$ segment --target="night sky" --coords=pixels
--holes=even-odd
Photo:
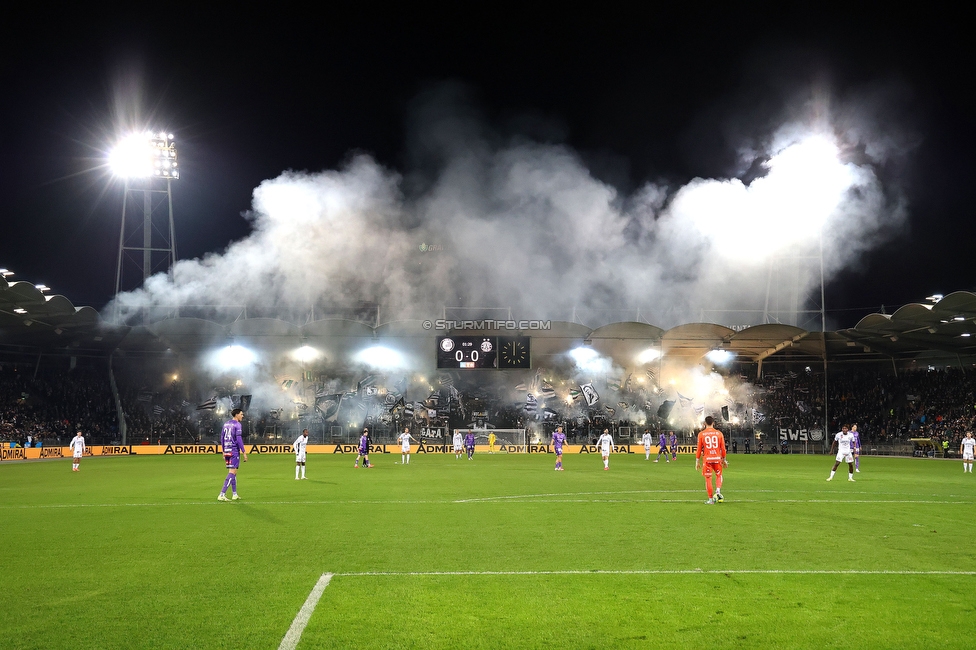
[[[390,12],[382,3],[340,15],[332,9],[188,10],[157,3],[151,13],[38,12],[8,21],[0,62],[5,153],[0,164],[0,265],[16,272],[15,278],[48,285],[77,304],[102,308],[113,293],[122,189],[101,167],[122,115],[162,126],[176,134],[184,177],[174,191],[179,257],[199,257],[246,235],[252,189],[287,169],[316,171],[338,167],[355,151],[369,152],[384,165],[404,172],[419,164],[413,154],[411,120],[418,97],[447,88],[465,99],[499,136],[521,134],[545,142],[566,143],[578,152],[595,176],[628,193],[649,180],[678,185],[696,177],[742,176],[735,149],[780,119],[791,98],[816,87],[843,106],[862,106],[902,152],[880,171],[883,180],[906,197],[910,214],[908,228],[827,286],[828,310],[837,326],[853,326],[865,313],[924,299],[930,293],[973,289],[974,189],[973,50],[968,18],[945,10],[929,15],[886,8],[853,10],[847,5],[738,5],[735,10],[658,10],[637,14],[603,3],[556,12],[527,10],[523,5],[465,5],[464,9]]]

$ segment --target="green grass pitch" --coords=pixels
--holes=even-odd
[[[353,469],[351,456],[310,455],[307,481],[294,481],[294,457],[252,455],[239,473],[240,502],[216,502],[225,472],[220,456],[86,458],[79,473],[70,472],[70,460],[0,464],[0,546],[6,557],[0,569],[0,648],[277,648],[321,574],[334,574],[303,632],[298,648],[640,648],[660,646],[726,648],[810,647],[861,648],[972,647],[976,625],[976,497],[976,475],[963,473],[961,462],[865,457],[855,483],[846,481],[846,465],[827,483],[832,458],[821,456],[730,456],[722,504],[705,506],[703,481],[687,455],[670,464],[646,462],[642,454],[613,456],[607,473],[596,455],[565,456],[566,472],[553,472],[554,456],[479,454],[472,462],[449,455],[414,455],[408,467],[392,454],[374,456],[375,469]]]

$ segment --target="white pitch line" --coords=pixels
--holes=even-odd
[[[303,605],[293,621],[289,629],[279,645],[279,650],[294,650],[297,646],[300,640],[302,634],[325,589],[334,575],[330,573],[324,573],[320,577]]]
[[[864,575],[925,576],[929,575],[962,576],[976,576],[976,571],[962,571],[940,570],[925,571],[911,570],[782,570],[742,569],[720,570],[687,569],[689,570],[561,570],[539,571],[442,571],[420,572],[338,572],[332,575],[339,577],[379,577],[466,576],[523,576],[546,575],[713,575],[744,574],[777,575]]]

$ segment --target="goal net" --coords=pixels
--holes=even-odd
[[[525,451],[526,441],[526,429],[470,429],[474,433],[477,445],[487,445],[489,434],[494,433],[496,438],[495,443],[496,451]],[[460,433],[462,438],[468,433],[469,429],[458,429],[454,429],[454,433]]]

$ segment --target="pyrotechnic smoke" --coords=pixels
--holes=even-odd
[[[435,118],[421,119],[416,140],[426,145],[424,171],[409,170],[409,181],[366,155],[355,156],[341,169],[318,172],[286,172],[254,189],[252,209],[246,214],[253,232],[220,252],[177,263],[172,275],[156,274],[140,289],[121,295],[105,312],[132,315],[147,307],[183,305],[247,305],[250,312],[266,315],[325,314],[363,302],[379,304],[381,320],[437,318],[444,306],[509,307],[521,318],[569,320],[575,309],[589,325],[628,319],[623,311],[640,309],[644,319],[663,327],[704,319],[735,324],[759,323],[763,305],[771,272],[788,271],[800,303],[820,279],[818,266],[796,262],[818,252],[822,237],[827,279],[881,241],[904,220],[904,207],[880,181],[875,168],[885,144],[863,140],[870,130],[849,128],[841,133],[797,121],[778,128],[760,145],[752,144],[743,168],[760,168],[761,174],[747,182],[736,178],[698,178],[676,188],[650,183],[627,195],[591,174],[579,155],[568,147],[516,139],[501,143],[478,122],[440,107]],[[851,149],[861,152],[856,162],[844,158]]]

